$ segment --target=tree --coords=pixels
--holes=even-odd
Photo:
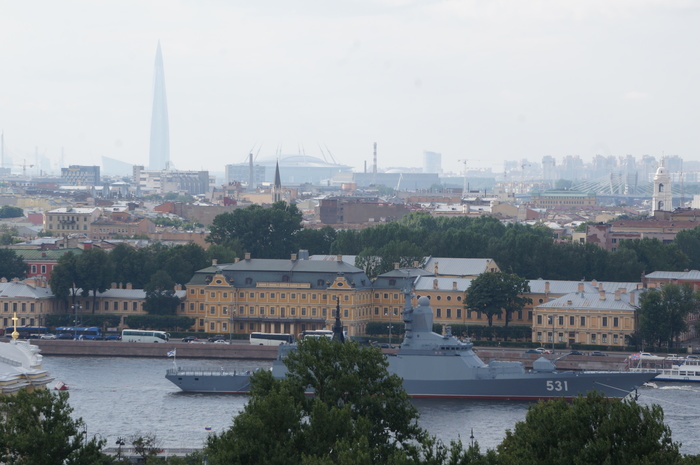
[[[0,415],[4,419],[0,424],[0,462],[10,464],[55,465],[61,464],[82,465],[104,464],[111,463],[110,459],[100,452],[105,441],[94,438],[87,440],[83,419],[74,419],[70,416],[73,410],[68,403],[68,393],[62,392],[55,394],[45,389],[40,389],[32,392],[20,391],[14,396],[0,396]]]
[[[499,463],[516,463],[524,465],[593,464],[666,464],[680,463],[682,459],[679,450],[679,444],[672,441],[670,428],[664,424],[662,407],[655,405],[651,407],[641,406],[634,401],[612,402],[597,393],[590,393],[585,397],[579,397],[571,403],[561,400],[541,402],[529,408],[525,421],[516,423],[514,431],[506,431],[506,437],[497,448]]]
[[[134,451],[140,458],[142,464],[146,465],[150,462],[152,458],[156,457],[161,449],[160,442],[153,433],[143,434],[137,434],[130,437],[130,441],[134,449]]]
[[[465,308],[482,312],[487,315],[489,326],[493,325],[493,316],[506,312],[506,326],[512,312],[522,309],[531,299],[522,296],[530,291],[528,281],[516,275],[502,272],[487,272],[480,275],[471,282],[465,298]]]
[[[175,293],[174,287],[175,283],[167,272],[163,270],[158,270],[152,277],[144,289],[146,295],[144,304],[144,308],[149,314],[158,315],[175,315],[180,302],[179,298]]]
[[[4,224],[0,226],[0,245],[10,245],[15,242],[15,238],[18,234],[17,228],[13,227],[9,227],[8,225]]]
[[[68,308],[68,302],[70,297],[72,300],[71,305],[75,305],[76,289],[76,282],[79,281],[77,257],[73,252],[67,252],[59,258],[57,265],[52,270],[49,280],[49,284],[52,292],[57,300],[63,303],[66,309]]]
[[[0,208],[0,218],[16,218],[23,217],[24,215],[23,209],[19,207],[9,206],[10,205],[5,205]]]
[[[361,347],[352,343],[342,344],[320,339],[308,339],[300,342],[297,351],[291,352],[285,360],[289,375],[283,379],[274,379],[269,371],[256,372],[251,381],[251,396],[245,408],[234,420],[232,427],[219,435],[210,436],[205,449],[211,464],[217,465],[229,464],[346,463],[384,464],[389,463],[417,463],[419,446],[427,434],[417,425],[417,410],[411,405],[398,377],[387,373],[387,362],[378,349]],[[304,394],[307,387],[313,388],[315,396],[308,396]]]
[[[325,226],[320,229],[315,229],[305,228],[299,231],[296,236],[297,244],[299,249],[307,250],[310,255],[323,254],[329,254],[330,252],[332,243],[336,240],[337,235],[336,230],[329,226]]]
[[[217,215],[212,223],[207,241],[222,245],[231,245],[237,239],[245,252],[249,252],[254,258],[288,258],[297,248],[295,235],[302,229],[301,221],[302,217],[301,213],[294,204],[289,205],[282,201],[278,201],[268,208],[254,205],[228,213]]]
[[[97,305],[97,294],[106,290],[111,285],[113,274],[112,276],[113,269],[105,251],[97,248],[93,248],[85,251],[77,257],[76,264],[78,278],[76,284],[81,290],[81,296],[86,297],[92,293],[92,313],[94,313]]]
[[[700,269],[700,226],[693,229],[679,231],[676,236],[674,242],[680,251],[686,255],[689,261],[689,265],[690,269]]]
[[[640,296],[640,304],[638,308],[640,333],[645,341],[650,342],[659,347],[667,342],[671,348],[674,340],[687,328],[687,316],[691,313],[696,312],[700,303],[700,296],[693,290],[691,284],[685,283],[680,285],[673,283],[667,283],[660,289],[651,289]]]
[[[9,280],[16,278],[23,279],[25,278],[28,267],[21,257],[16,254],[14,250],[10,249],[0,249],[0,276]]]

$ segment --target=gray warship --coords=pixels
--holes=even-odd
[[[543,356],[534,361],[532,370],[526,369],[522,363],[513,361],[491,361],[485,364],[473,350],[473,344],[468,340],[464,342],[451,335],[449,326],[444,336],[433,332],[433,313],[427,297],[419,297],[417,306],[412,308],[410,292],[405,291],[406,303],[402,313],[405,329],[404,339],[397,352],[387,356],[389,372],[402,377],[404,388],[410,396],[418,398],[454,398],[463,399],[532,401],[558,398],[571,399],[591,391],[597,391],[610,398],[625,398],[658,373],[636,373],[625,371],[558,371],[554,363]],[[241,373],[220,371],[209,371],[176,367],[166,371],[166,378],[185,392],[247,394],[250,390],[250,372]],[[284,344],[279,346],[279,353],[271,368],[273,376],[283,378],[287,372],[283,357],[295,348],[295,344]],[[343,339],[339,315],[336,310],[335,339]]]

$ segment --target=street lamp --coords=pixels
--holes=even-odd
[[[116,445],[118,446],[117,456],[117,460],[120,461],[121,459],[121,449],[125,444],[125,442],[123,438],[122,437],[118,437],[116,441]]]
[[[77,339],[77,335],[78,317],[78,309],[82,309],[81,305],[74,305],[76,304],[72,305],[72,309],[74,312],[74,339]]]

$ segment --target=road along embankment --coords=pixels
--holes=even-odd
[[[39,347],[43,356],[100,356],[123,357],[165,357],[171,351],[175,349],[177,358],[243,359],[252,360],[274,360],[277,355],[277,347],[269,346],[257,346],[246,344],[208,344],[175,342],[161,343],[141,343],[114,341],[63,340],[32,340],[31,343]]]
[[[228,344],[170,342],[166,343],[137,343],[114,341],[32,340],[31,343],[38,346],[44,356],[101,356],[124,357],[164,357],[175,348],[177,358],[228,359],[265,360],[275,360],[278,351],[276,346],[259,346],[242,343]],[[627,369],[626,354],[612,354],[606,357],[581,355],[563,357],[555,364],[559,370],[589,370],[614,371]],[[513,350],[492,348],[484,349],[477,348],[477,353],[482,360],[487,363],[491,360],[521,361],[527,368],[532,368],[532,363],[540,356],[536,354],[526,354],[521,350]],[[562,354],[544,354],[547,359],[553,360],[562,356]],[[396,353],[396,349],[384,349],[383,352],[388,355]]]

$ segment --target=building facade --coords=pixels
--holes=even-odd
[[[61,181],[65,184],[75,186],[95,186],[99,185],[101,180],[100,175],[100,166],[71,165],[67,168],[61,168]]]
[[[101,209],[94,207],[64,207],[44,212],[43,230],[57,236],[80,233],[81,234],[88,234],[90,225],[101,216]]]

